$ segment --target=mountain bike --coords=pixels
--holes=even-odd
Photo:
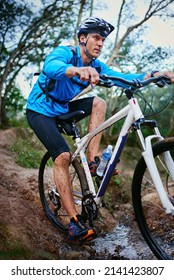
[[[170,84],[170,80],[166,77],[153,77],[143,81],[137,80],[130,81],[117,77],[101,75],[99,86],[104,86],[110,88],[114,85],[115,80],[127,86],[124,93],[127,98],[127,105],[90,132],[81,138],[76,124],[83,111],[72,112],[58,117],[58,129],[65,134],[71,135],[74,140],[76,148],[71,157],[70,170],[74,201],[78,211],[83,217],[85,221],[88,221],[90,226],[94,226],[95,220],[97,220],[100,208],[104,206],[103,199],[113,173],[116,168],[119,161],[129,133],[134,131],[137,135],[139,140],[141,151],[141,157],[138,161],[134,171],[131,188],[133,208],[136,220],[141,233],[151,250],[158,259],[174,259],[174,137],[168,138],[164,138],[161,134],[156,121],[145,117],[138,101],[139,98],[135,96],[140,89],[153,83],[157,84],[160,87]],[[41,202],[46,215],[53,225],[66,234],[68,234],[68,225],[69,221],[61,202],[61,198],[54,183],[53,177],[52,162],[47,151],[41,162],[39,172],[39,189]],[[111,126],[116,124],[122,118],[123,124],[113,148],[113,152],[103,176],[92,177],[88,165],[86,158],[86,150],[91,139],[99,133]],[[146,127],[146,133],[143,132]],[[147,136],[147,129],[149,132]]]

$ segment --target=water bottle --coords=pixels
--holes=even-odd
[[[113,149],[112,145],[108,145],[108,147],[103,151],[100,163],[96,171],[97,175],[101,177],[102,177],[108,162],[110,160],[112,153],[112,147]]]

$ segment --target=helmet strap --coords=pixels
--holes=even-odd
[[[89,38],[89,34],[90,36],[89,32],[87,36],[86,42],[80,42],[79,44],[83,46],[84,46],[84,50],[87,57],[91,59],[89,60],[95,60],[95,58],[90,55],[87,49],[87,42]]]

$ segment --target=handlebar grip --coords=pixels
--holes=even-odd
[[[162,76],[158,76],[162,79],[154,83],[157,85],[157,86],[161,88],[165,86],[166,85],[170,85],[171,83],[171,81],[168,77],[164,76],[160,77]]]

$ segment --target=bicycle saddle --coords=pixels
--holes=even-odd
[[[84,117],[81,117],[85,114],[83,110],[79,110],[74,112],[65,114],[57,117],[57,125],[60,132],[69,135],[74,135],[74,130],[72,126],[73,121],[74,123],[82,119]]]
[[[75,111],[71,113],[64,114],[60,116],[57,117],[57,121],[64,121],[68,123],[76,122],[80,120],[84,114],[84,111],[82,110],[78,110],[80,111]]]

